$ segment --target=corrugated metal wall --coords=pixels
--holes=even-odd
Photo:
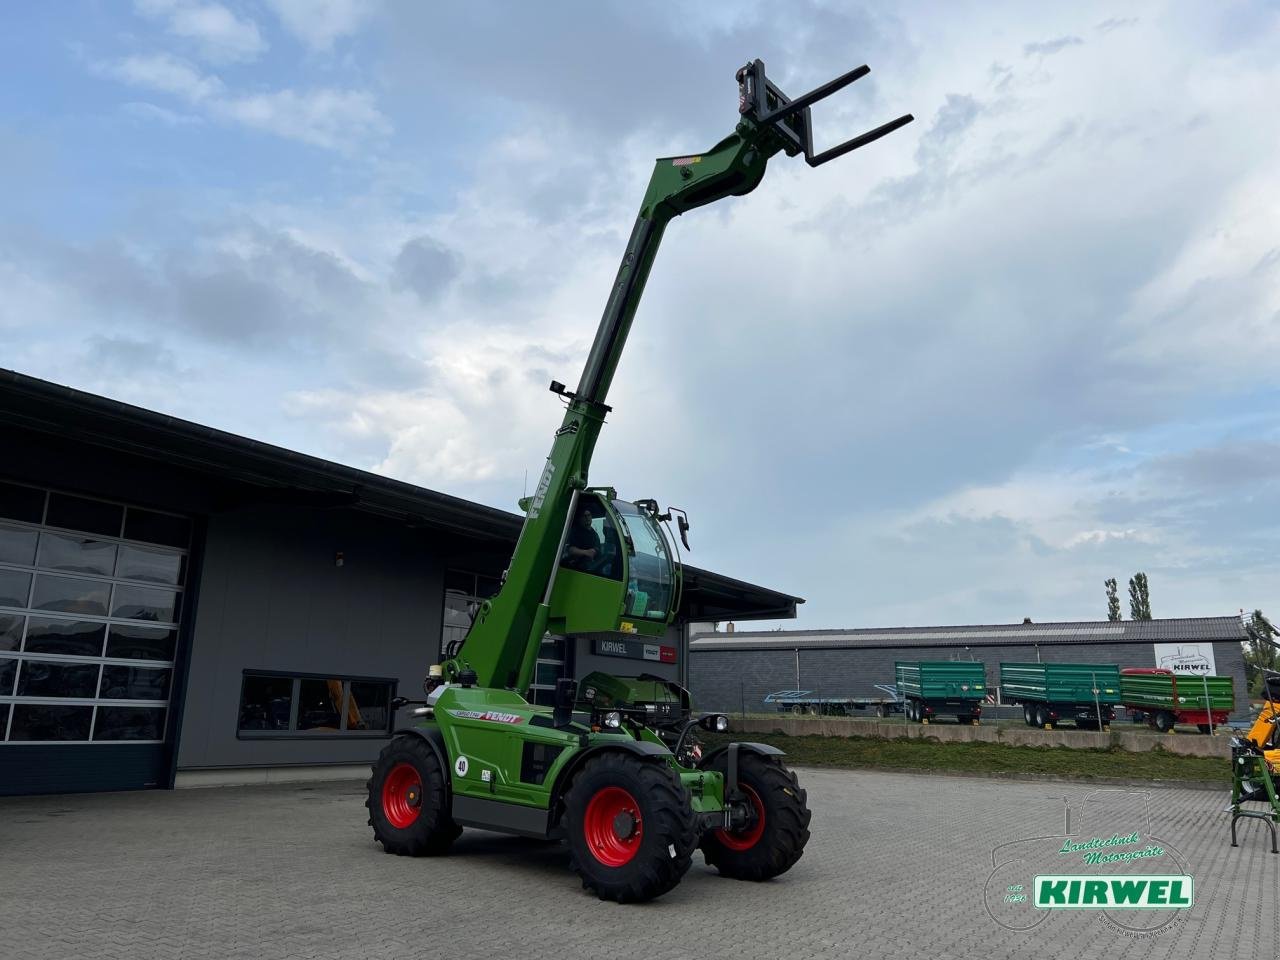
[[[1000,661],[1096,662],[1139,667],[1156,666],[1152,643],[1112,644],[1041,644],[1037,647],[1011,645],[958,647],[856,648],[811,648],[798,650],[799,680],[797,684],[797,653],[792,649],[744,650],[701,650],[694,646],[689,655],[689,683],[699,709],[727,712],[766,712],[773,708],[762,701],[767,693],[783,689],[809,689],[819,696],[883,697],[874,684],[893,684],[895,660],[972,659],[984,662],[992,692],[998,682]],[[1242,649],[1237,641],[1213,643],[1217,673],[1234,677],[1238,715],[1242,718],[1249,714]],[[717,639],[729,639],[731,635],[717,634]]]

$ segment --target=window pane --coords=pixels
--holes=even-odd
[[[291,678],[280,677],[246,676],[243,681],[239,723],[239,730],[289,730],[293,682]]]
[[[98,664],[88,664],[23,660],[17,686],[16,696],[93,698],[97,687],[99,668]]]
[[[14,681],[16,675],[18,660],[4,658],[0,660],[0,696],[8,696],[12,694]]]
[[[110,584],[100,581],[76,579],[39,574],[36,579],[36,585],[32,605],[35,609],[95,615],[106,615]]]
[[[29,529],[5,526],[0,526],[0,562],[31,566],[34,562],[37,531]]]
[[[167,700],[170,675],[170,670],[165,668],[148,668],[106,664],[103,668],[99,697],[106,699],[139,700]]]
[[[4,740],[5,731],[7,730],[10,707],[8,704],[0,704],[0,740]]]
[[[390,725],[390,688],[389,684],[354,681],[350,685],[350,705],[348,709],[348,730],[387,731]]]
[[[115,596],[111,616],[132,619],[165,622],[175,622],[177,610],[177,595],[176,591],[119,584],[115,588]]]
[[[46,532],[41,535],[39,566],[71,572],[110,576],[114,567],[117,544],[71,535]]]
[[[51,493],[46,522],[48,525],[114,537],[120,536],[123,514],[123,506],[57,493]]]
[[[164,735],[164,720],[165,710],[161,707],[131,707],[99,706],[92,737],[96,741],[140,740],[162,740]]]
[[[70,740],[88,740],[92,721],[93,707],[88,706],[18,704],[14,706],[10,741],[34,740],[39,741]]]
[[[125,538],[187,549],[191,538],[191,524],[188,518],[154,512],[130,507],[128,511],[125,524]]]
[[[302,679],[300,683],[300,694],[297,729],[316,732],[336,732],[339,728],[341,707],[343,700],[342,680],[331,680]]]
[[[7,483],[0,483],[0,516],[32,523],[41,523],[44,505],[44,490]]]
[[[17,650],[21,641],[24,617],[9,615],[0,615],[0,650]]]
[[[19,607],[26,607],[29,593],[31,578],[30,574],[14,570],[0,569],[0,606]]]
[[[105,625],[91,622],[54,620],[32,617],[24,649],[28,652],[49,653],[67,655],[98,656],[102,654]]]
[[[545,686],[554,687],[558,679],[562,676],[563,664],[553,663],[537,662],[535,670],[535,678],[534,682],[540,686]]]
[[[114,658],[129,659],[163,660],[170,661],[174,659],[177,631],[172,629],[116,624],[112,624],[108,632],[106,656]]]
[[[184,555],[168,550],[127,545],[120,546],[119,560],[115,576],[122,578],[177,585],[181,583]]]

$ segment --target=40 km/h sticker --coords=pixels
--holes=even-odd
[[[454,767],[455,772],[458,776],[463,777],[467,774],[469,767],[469,763],[466,756],[460,756],[456,759]]]

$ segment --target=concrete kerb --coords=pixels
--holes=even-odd
[[[1113,728],[1108,732],[1067,729],[1050,730],[990,724],[967,726],[936,723],[927,725],[820,717],[781,717],[774,718],[730,718],[733,732],[798,736],[859,737],[879,739],[928,739],[940,742],[983,742],[1022,746],[1060,746],[1075,749],[1120,749],[1132,752],[1148,752],[1157,748],[1180,755],[1225,758],[1230,757],[1230,737],[1225,733],[1212,736],[1200,734],[1168,734],[1159,736]]]

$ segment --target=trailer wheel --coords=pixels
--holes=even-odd
[[[1041,706],[1035,707],[1035,727],[1043,728],[1050,723],[1047,707]]]
[[[1156,714],[1154,721],[1157,730],[1163,733],[1172,730],[1175,724],[1175,717],[1167,711],[1162,711]]]
[[[394,738],[380,753],[367,784],[366,806],[369,812],[369,824],[385,852],[403,856],[439,855],[445,853],[463,830],[453,820],[449,808],[445,776],[435,752],[423,739],[415,735],[402,735]]]
[[[1024,722],[1029,726],[1035,726],[1035,716],[1032,707],[1028,704],[1023,704]]]
[[[1212,729],[1211,725],[1207,724],[1198,724],[1197,728],[1201,734],[1209,735],[1212,733]]]
[[[633,902],[652,900],[677,886],[689,867],[699,833],[688,793],[673,769],[663,763],[643,760],[632,754],[611,751],[586,761],[566,795],[563,825],[572,868],[581,878],[584,889],[593,890],[602,901]]]
[[[759,881],[768,880],[789,870],[801,857],[810,835],[808,828],[811,818],[805,790],[800,787],[796,775],[779,762],[743,751],[740,755],[738,773],[740,786],[753,806],[755,820],[750,826],[738,831],[714,830],[704,836],[700,845],[707,863],[717,868],[721,875],[742,880]],[[713,761],[712,767],[724,774],[727,770],[727,756],[721,755]]]
[[[880,719],[885,719],[888,715],[888,708],[882,704],[876,707],[876,716]]]

